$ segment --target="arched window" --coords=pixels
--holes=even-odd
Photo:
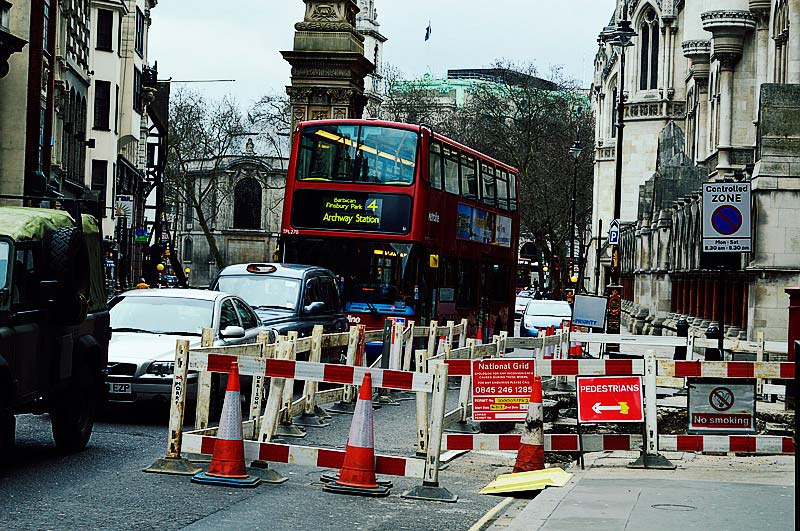
[[[658,82],[659,37],[660,33],[659,26],[656,13],[651,6],[645,13],[640,26],[639,37],[641,55],[640,66],[640,90],[656,89]]]
[[[184,241],[183,252],[183,261],[188,263],[193,261],[193,242],[191,237],[186,237]]]
[[[261,223],[262,189],[257,180],[253,178],[244,178],[237,183],[234,192],[234,219],[233,228],[238,229],[261,229]]]

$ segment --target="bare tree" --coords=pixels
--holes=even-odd
[[[246,121],[236,101],[228,97],[215,101],[209,101],[197,93],[187,90],[179,90],[171,95],[170,108],[170,132],[169,155],[165,175],[165,187],[167,198],[178,204],[190,205],[207,241],[211,254],[219,268],[224,267],[224,259],[213,234],[210,221],[232,192],[232,188],[221,167],[225,157],[230,155],[237,139],[247,133]]]
[[[517,65],[500,62],[494,65],[508,77],[499,83],[478,84],[470,92],[463,107],[449,117],[444,127],[445,134],[518,168],[520,172],[520,211],[523,236],[531,237],[541,255],[540,263],[549,265],[554,292],[566,285],[569,278],[567,252],[572,232],[586,226],[591,210],[593,176],[592,150],[594,129],[587,102],[577,89],[575,83],[565,79],[559,69],[551,72],[548,80],[542,80],[533,65]],[[576,137],[577,130],[585,153],[577,160],[576,228],[571,225],[571,202],[573,177],[576,167],[569,150]],[[583,113],[575,113],[582,106]]]
[[[451,113],[455,112],[455,105],[433,88],[426,79],[405,80],[401,71],[392,65],[386,65],[384,69],[383,99],[378,115],[381,119],[391,121],[427,125],[437,128],[448,119]]]
[[[287,94],[267,94],[257,101],[248,112],[248,121],[258,133],[258,142],[266,147],[268,155],[284,158],[288,157],[290,148],[291,126],[291,107]]]

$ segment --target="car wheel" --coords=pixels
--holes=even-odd
[[[91,436],[96,413],[97,401],[96,383],[93,377],[93,372],[89,366],[84,365],[73,378],[72,382],[67,390],[60,396],[50,412],[53,436],[56,446],[60,451],[69,453],[81,450],[86,446]]]

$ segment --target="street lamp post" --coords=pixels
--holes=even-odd
[[[570,257],[571,267],[570,280],[575,283],[572,279],[577,276],[575,273],[575,238],[576,216],[576,196],[578,165],[578,159],[583,149],[578,136],[580,131],[576,126],[576,139],[569,151],[574,161],[574,168],[572,188],[571,207],[571,219],[570,228],[571,232],[570,247]]]
[[[628,4],[626,0],[623,6],[622,16],[615,26],[606,27],[601,35],[602,39],[619,49],[620,64],[619,68],[618,89],[615,160],[616,164],[615,170],[614,219],[619,220],[621,215],[622,163],[624,129],[625,75],[625,49],[633,45],[632,38],[637,34],[631,27],[631,22],[627,19],[628,13]],[[620,284],[621,262],[619,243],[612,244],[610,282],[607,286],[609,300],[606,332],[610,334],[620,334],[621,292],[622,288]],[[607,345],[609,352],[619,352],[619,345],[611,344]]]

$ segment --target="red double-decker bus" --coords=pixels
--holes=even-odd
[[[405,317],[425,326],[433,318],[440,322],[467,318],[474,334],[479,326],[484,335],[512,329],[519,229],[518,170],[446,138],[422,126],[372,120],[326,120],[300,123],[295,133],[288,173],[282,223],[281,252],[283,261],[323,266],[340,276],[348,321],[380,329],[386,317]]]

